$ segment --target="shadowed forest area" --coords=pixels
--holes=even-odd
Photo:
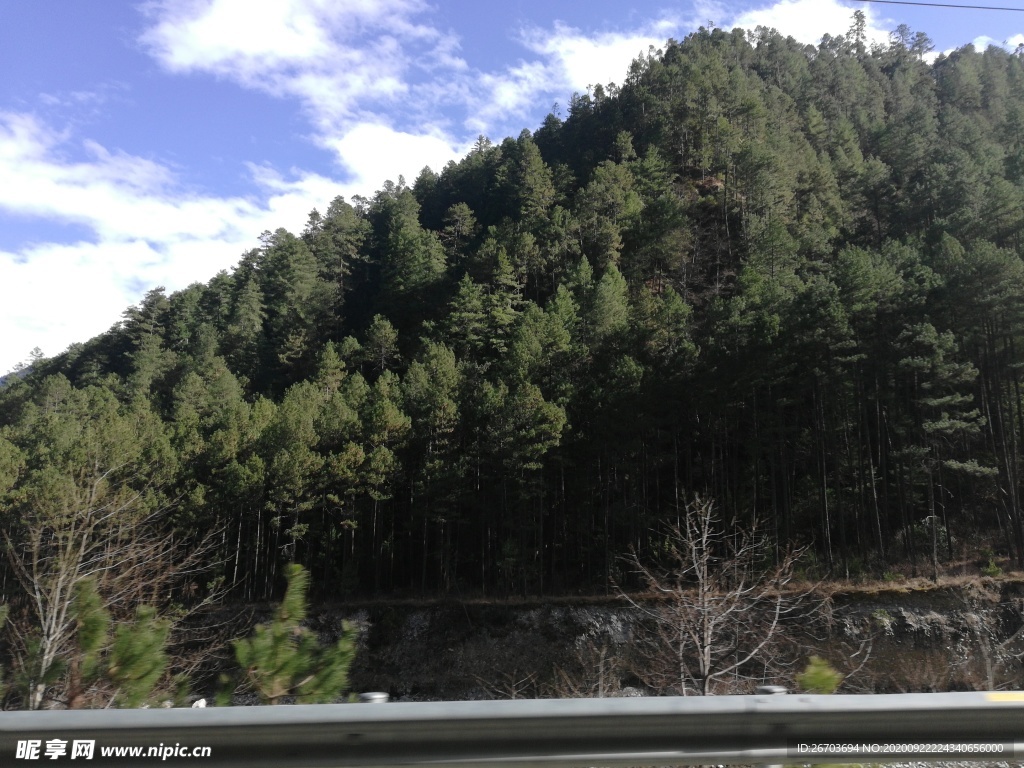
[[[29,366],[0,389],[0,522],[6,554],[0,578],[13,615],[32,604],[54,610],[89,575],[108,607],[131,615],[140,603],[194,605],[215,594],[234,602],[280,599],[290,562],[308,569],[312,600],[378,595],[526,595],[594,593],[631,580],[623,558],[657,559],[663,550],[662,526],[675,524],[695,493],[714,500],[724,524],[743,527],[756,517],[778,553],[806,547],[805,568],[840,577],[869,570],[921,572],[989,546],[993,560],[1024,566],[1021,452],[1024,439],[1024,51],[960,49],[929,64],[929,38],[900,27],[887,47],[868,47],[860,15],[848,34],[806,47],[771,30],[703,30],[636,59],[622,85],[595,86],[535,129],[494,144],[482,136],[463,161],[386,185],[370,199],[334,199],[299,232],[265,232],[232,271],[170,295],[156,288],[106,333]]]

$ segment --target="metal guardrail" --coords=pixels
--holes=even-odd
[[[768,695],[706,697],[488,701],[433,703],[397,703],[380,706],[334,705],[190,709],[16,712],[0,713],[0,766],[29,765],[34,742],[39,762],[92,766],[151,765],[154,760],[208,766],[298,768],[358,766],[613,766],[910,761],[1024,760],[1024,692],[842,696]],[[73,742],[96,742],[92,758],[71,758]],[[67,751],[51,761],[45,757],[48,744],[53,741],[66,742]],[[209,755],[196,758],[184,750],[209,746]],[[125,756],[134,746],[143,749],[139,758]],[[122,755],[104,754],[104,748],[121,748]]]

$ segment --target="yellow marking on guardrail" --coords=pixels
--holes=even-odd
[[[985,694],[987,699],[990,701],[1002,702],[1003,701],[1024,701],[1024,692],[990,692]]]

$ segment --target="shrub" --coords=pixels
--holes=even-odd
[[[843,681],[843,675],[836,670],[825,660],[815,655],[810,657],[808,664],[804,672],[796,677],[796,682],[804,692],[815,694],[834,694]]]

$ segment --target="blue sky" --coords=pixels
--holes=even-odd
[[[125,309],[157,284],[175,290],[231,267],[265,229],[301,230],[312,207],[324,208],[335,195],[372,194],[385,180],[403,173],[410,182],[425,164],[437,169],[462,156],[481,132],[495,140],[537,127],[552,105],[593,83],[619,82],[636,54],[712,22],[721,28],[771,26],[806,43],[847,31],[854,8],[865,9],[873,39],[883,41],[900,22],[928,33],[940,51],[970,43],[1015,46],[1024,42],[1024,13],[953,10],[829,0],[727,3],[687,0],[671,5],[603,0],[507,0],[503,2],[398,0],[158,0],[143,3],[0,0],[0,374],[24,359],[36,345],[51,356],[110,327]]]

